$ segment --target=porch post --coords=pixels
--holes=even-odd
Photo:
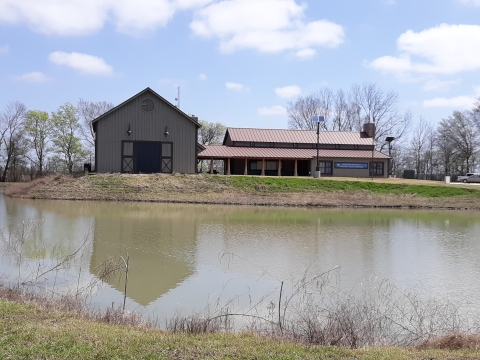
[[[261,176],[265,176],[265,159],[262,159],[262,167]]]
[[[210,163],[210,174],[213,174],[213,158],[211,158]]]
[[[247,158],[245,158],[245,164],[244,171],[244,175],[248,175],[248,171]]]
[[[278,163],[278,176],[281,176],[281,161],[279,158]]]
[[[294,168],[294,176],[298,176],[297,167],[297,159],[295,159],[295,161],[294,165],[295,163]]]
[[[228,158],[227,163],[227,175],[231,175],[230,166],[230,158]]]

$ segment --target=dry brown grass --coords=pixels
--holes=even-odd
[[[477,350],[480,349],[480,334],[474,334],[455,333],[451,334],[426,340],[418,347],[423,348],[450,349],[450,350],[465,349],[473,349]]]

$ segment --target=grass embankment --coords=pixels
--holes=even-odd
[[[262,338],[251,334],[203,334],[199,335],[175,334],[146,327],[121,326],[83,318],[75,313],[56,309],[52,304],[32,301],[15,301],[2,299],[0,295],[0,359],[14,359],[471,359],[480,358],[479,339],[445,339],[437,344],[437,348],[421,347],[397,348],[380,347],[376,348],[350,349],[322,346],[307,346],[277,339]]]
[[[75,178],[61,175],[51,176],[35,180],[27,184],[11,185],[8,190],[9,196],[25,198],[82,200],[143,201],[251,205],[347,207],[380,207],[458,209],[471,209],[480,210],[480,187],[447,185],[442,183],[427,181],[405,181],[401,179],[354,179],[324,178],[320,179],[306,178],[289,178],[245,176],[195,175],[161,175],[98,174]]]

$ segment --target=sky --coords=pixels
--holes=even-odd
[[[11,101],[22,101],[28,109],[52,112],[66,102],[76,104],[80,98],[90,101],[106,101],[117,105],[148,87],[175,105],[179,86],[181,110],[210,122],[220,122],[230,127],[288,128],[286,105],[298,97],[311,95],[323,87],[348,91],[353,84],[373,83],[385,91],[394,90],[399,96],[399,110],[411,110],[415,119],[422,117],[434,123],[451,115],[453,111],[471,109],[480,92],[480,0],[162,0],[0,0],[0,111]]]

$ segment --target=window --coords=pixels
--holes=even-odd
[[[384,175],[384,163],[382,162],[371,162],[370,165],[370,175],[373,176],[379,176]]]
[[[359,145],[354,145],[354,149],[359,149]]]
[[[339,144],[335,144],[335,149],[340,149],[340,145]]]
[[[293,143],[293,147],[295,148],[298,148],[298,143]]]
[[[320,168],[321,174],[332,174],[332,162],[324,162],[322,161],[318,163]]]
[[[274,142],[270,142],[269,145],[269,147],[274,147]]]
[[[262,161],[251,161],[250,164],[250,169],[253,170],[261,170],[262,168]]]
[[[278,170],[278,161],[266,161],[265,168],[267,170]]]
[[[255,147],[255,142],[250,142],[250,147]]]

